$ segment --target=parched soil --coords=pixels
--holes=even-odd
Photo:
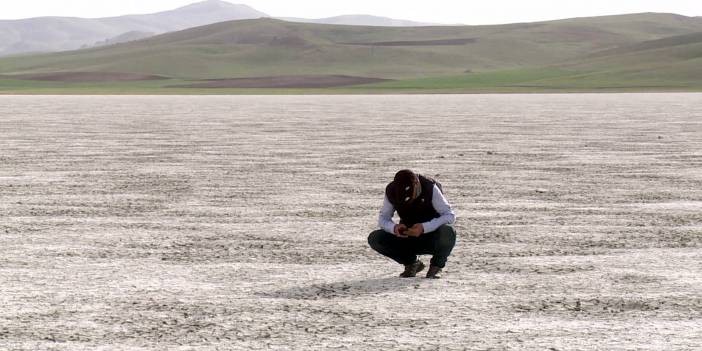
[[[248,96],[0,97],[0,350],[587,350],[698,350],[702,342],[702,120],[702,94],[395,96]],[[397,170],[408,167],[439,179],[457,214],[458,241],[441,280],[397,278],[402,267],[368,249],[367,236],[374,228],[385,185]]]
[[[11,75],[2,75],[1,78],[6,79],[28,80],[43,81],[70,82],[100,82],[123,81],[165,80],[170,78],[163,76],[132,73],[112,72],[54,72],[50,73],[25,74]]]
[[[348,86],[383,82],[389,79],[340,75],[297,75],[293,76],[278,76],[219,79],[207,80],[206,82],[183,85],[175,85],[169,87],[176,88],[324,88]]]

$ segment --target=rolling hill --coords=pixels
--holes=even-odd
[[[318,19],[310,19],[287,17],[281,17],[277,18],[285,21],[294,22],[324,24],[347,25],[373,26],[396,27],[409,27],[442,25],[442,24],[418,22],[377,16],[358,14],[360,15],[344,15]]]
[[[375,89],[395,91],[420,90],[449,90],[458,91],[469,90],[498,89],[502,91],[538,91],[621,90],[648,91],[673,90],[702,90],[702,32],[701,32],[636,43],[598,52],[558,64],[503,70],[466,75],[456,75],[389,82],[376,85]]]
[[[20,80],[58,72],[83,74],[87,72],[104,73],[111,77],[120,72],[139,75],[165,77],[174,81],[160,80],[159,86],[227,87],[225,82],[248,82],[249,86],[260,86],[242,78],[266,77],[273,87],[296,79],[290,77],[337,77],[333,81],[379,82],[362,89],[403,90],[441,89],[445,90],[498,89],[581,89],[653,87],[695,87],[702,67],[699,57],[702,19],[668,14],[644,13],[639,14],[572,19],[542,22],[487,26],[388,27],[330,25],[286,22],[274,18],[223,22],[111,46],[68,52],[0,59],[0,75]],[[285,77],[282,82],[270,77]]]
[[[219,0],[206,0],[172,10],[150,14],[132,15],[93,19],[69,17],[44,17],[16,20],[0,20],[0,57],[25,53],[57,52],[97,46],[107,45],[144,38],[155,35],[224,21],[270,17],[269,15],[242,4],[234,4]],[[282,19],[297,22],[327,24],[388,26],[423,26],[431,24],[367,15],[345,15],[319,19],[289,18]]]
[[[687,84],[691,86],[702,86],[702,31],[700,32],[637,43],[611,50],[604,51],[583,59],[575,60],[559,65],[565,69],[574,70],[588,73],[579,78],[581,83],[586,84],[593,81],[606,83],[613,86],[629,82],[637,82],[641,85],[662,86],[672,83]]]

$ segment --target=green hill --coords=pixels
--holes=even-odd
[[[599,80],[608,79],[634,85],[644,81],[653,84],[657,79],[682,80],[681,87],[697,78],[687,71],[700,66],[695,60],[699,33],[702,33],[702,19],[668,14],[640,14],[573,19],[544,22],[486,26],[398,27],[345,26],[297,23],[266,19],[224,22],[166,34],[138,41],[87,50],[0,59],[0,75],[4,75],[6,91],[15,83],[7,82],[8,76],[23,75],[23,86],[31,86],[25,78],[42,73],[71,72],[113,72],[169,77],[173,80],[144,83],[149,88],[179,84],[184,82],[228,78],[285,76],[320,76],[329,75],[401,80],[367,86],[379,89],[468,89],[545,87],[574,86],[570,82],[581,81],[580,87],[596,87]],[[61,86],[54,81],[41,86]]]
[[[399,81],[374,85],[376,89],[401,90],[462,90],[499,89],[503,91],[528,89],[534,91],[569,90],[573,91],[584,90],[702,90],[702,32],[643,42],[602,51],[554,65],[495,71],[468,75],[458,75]]]
[[[613,86],[620,86],[633,83],[654,87],[702,87],[702,32],[644,42],[608,51],[602,52],[582,60],[577,60],[560,65],[564,69],[589,72],[578,79],[586,85],[596,82]]]

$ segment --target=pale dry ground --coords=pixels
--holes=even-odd
[[[171,97],[0,97],[0,350],[234,350],[264,349],[443,350],[700,350],[702,345],[702,94],[611,95]],[[395,278],[402,268],[372,252],[365,241],[374,226],[384,187],[396,170],[406,166],[440,179],[458,215],[459,240],[442,281]]]

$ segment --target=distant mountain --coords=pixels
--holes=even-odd
[[[152,33],[159,34],[223,21],[260,18],[270,16],[245,5],[238,5],[218,0],[208,0],[182,7],[174,10],[144,15],[132,15],[94,19],[66,17],[43,17],[19,20],[0,20],[0,56],[24,53],[66,51],[102,43],[114,43],[126,38],[134,38],[135,33]]]
[[[369,15],[343,15],[333,17],[318,19],[290,18],[292,17],[278,18],[286,21],[308,23],[326,24],[347,25],[374,26],[401,27],[435,26],[443,24],[417,22],[406,20],[388,18]]]

